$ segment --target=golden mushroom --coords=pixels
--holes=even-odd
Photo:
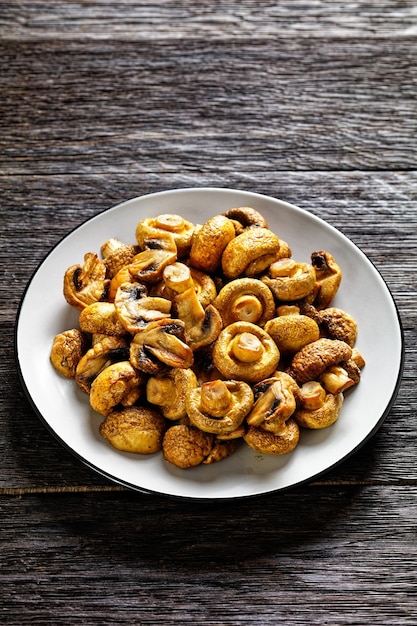
[[[297,262],[293,259],[289,258],[284,258],[276,261],[271,264],[268,269],[268,273],[260,278],[270,289],[277,300],[284,301],[295,301],[306,297],[314,288],[316,281],[316,276],[313,266],[309,264]]]
[[[177,214],[162,214],[152,218],[145,218],[138,223],[136,229],[136,239],[140,247],[144,247],[148,239],[158,239],[167,235],[170,235],[175,243],[177,251],[179,257],[185,256],[190,250],[194,229],[194,225]]]
[[[95,341],[91,348],[85,352],[79,361],[75,373],[75,380],[78,386],[86,393],[90,393],[91,385],[100,372],[113,363],[120,361],[126,361],[129,357],[129,349],[127,341],[122,337],[106,336],[102,336],[99,340]]]
[[[338,291],[342,278],[342,271],[332,255],[328,251],[321,250],[312,253],[311,260],[313,266],[315,270],[318,292],[315,296],[313,303],[317,309],[323,309],[328,307]]]
[[[352,316],[342,309],[335,307],[328,307],[317,312],[315,319],[320,328],[322,335],[330,338],[345,341],[349,346],[353,347],[356,343],[358,332],[358,326],[356,321]]]
[[[144,329],[136,333],[130,345],[130,361],[135,368],[148,374],[154,375],[159,373],[164,370],[166,366],[186,369],[192,366],[193,362],[193,350],[185,343],[184,336],[184,325],[181,320],[173,319],[161,320],[151,323]]]
[[[141,392],[141,386],[144,381],[143,375],[139,372],[127,361],[121,361],[110,365],[100,372],[91,384],[90,395],[90,406],[97,412],[106,416],[118,405],[129,406],[133,405],[139,397]]]
[[[265,324],[264,329],[272,338],[275,342],[279,349],[281,354],[285,355],[294,354],[306,345],[320,338],[320,331],[317,323],[311,318],[305,315],[299,314],[289,314],[287,315],[280,315],[270,320]]]
[[[283,372],[276,372],[274,376],[257,383],[253,388],[255,403],[246,420],[250,426],[260,426],[265,430],[276,434],[280,434],[286,430],[286,423],[296,409],[296,400],[299,390],[298,386],[292,377]]]
[[[203,463],[210,453],[212,449],[215,438],[213,434],[207,433],[200,430],[191,425],[185,424],[176,424],[169,428],[166,432],[163,439],[162,448],[164,459],[175,466],[184,469],[195,467]]]
[[[266,228],[248,228],[229,242],[223,252],[221,262],[223,271],[226,277],[230,279],[234,279],[243,275],[250,276],[255,276],[262,273],[266,268],[278,258],[280,243],[278,238],[273,232]]]
[[[235,222],[238,222],[240,232],[246,228],[253,227],[257,227],[268,228],[267,222],[263,215],[259,212],[251,207],[242,206],[244,207],[232,208],[222,214]]]
[[[254,278],[240,278],[229,282],[222,288],[213,302],[213,306],[218,310],[222,318],[224,327],[238,321],[246,321],[262,326],[273,317],[275,310],[275,302],[272,294],[269,288],[259,280]]]
[[[128,266],[130,272],[134,280],[148,284],[157,284],[161,279],[164,268],[168,265],[175,262],[177,258],[177,248],[174,237],[168,232],[161,232],[157,237],[145,239],[143,243],[143,250],[133,257],[132,261]]]
[[[331,394],[333,393],[327,393],[322,401],[316,408],[310,409],[303,406],[303,390],[302,387],[300,396],[301,400],[301,406],[297,408],[294,414],[294,418],[298,425],[310,429],[321,429],[330,426],[336,422],[340,414],[344,399],[343,393]]]
[[[146,386],[146,397],[148,402],[158,406],[166,419],[173,420],[179,420],[187,417],[186,404],[186,399],[193,389],[197,387],[197,379],[194,373],[191,369],[172,368],[167,372],[161,374],[157,377],[153,376],[148,379]]]
[[[269,376],[276,370],[280,357],[280,353],[273,339],[260,327],[249,322],[235,322],[223,329],[213,347],[213,360],[215,366],[225,378],[245,381],[249,383],[256,383]]]
[[[101,424],[99,428],[100,435],[110,443],[115,448],[121,451],[139,454],[153,454],[160,451],[162,448],[163,437],[166,430],[166,423],[163,417],[155,410],[143,407],[132,406],[118,411],[112,411]]]
[[[89,252],[84,255],[84,261],[83,265],[72,265],[65,271],[64,278],[63,292],[66,300],[69,304],[79,309],[83,309],[86,306],[100,300],[104,297],[106,290],[106,267],[103,261],[98,258],[97,253]]]
[[[296,421],[291,416],[286,423],[280,434],[276,434],[267,431],[260,427],[250,426],[243,438],[246,444],[258,452],[271,455],[282,455],[287,454],[293,451],[299,442],[299,427]]]
[[[223,215],[216,215],[205,222],[195,233],[193,239],[189,257],[190,265],[197,269],[208,273],[212,273],[217,270],[220,265],[223,252],[227,245],[235,236],[235,229],[232,221]]]
[[[352,354],[352,348],[346,343],[342,341],[325,338],[321,338],[306,345],[293,356],[288,373],[295,379],[298,384],[302,384],[309,381],[316,380],[323,374],[326,369],[334,365],[338,365],[349,360]]]
[[[231,433],[240,427],[253,404],[253,393],[251,387],[245,382],[233,380],[216,380],[203,383],[200,387],[192,388],[186,398],[186,410],[191,423],[202,431],[220,435]]]
[[[147,296],[147,290],[145,286],[139,283],[123,283],[118,289],[115,297],[114,304],[118,317],[125,330],[133,334],[145,328],[150,323],[170,318],[171,302],[163,298],[151,296]]]
[[[106,269],[107,277],[111,279],[124,267],[131,263],[135,255],[139,253],[138,246],[126,244],[115,238],[111,238],[101,245],[101,253]]]
[[[109,302],[96,302],[85,307],[81,312],[79,318],[79,324],[82,331],[93,334],[101,334],[114,336],[125,335],[126,330],[120,319],[114,304]]]
[[[74,378],[77,366],[83,355],[87,347],[87,341],[85,335],[75,328],[63,332],[55,336],[53,342],[50,357],[51,362],[55,369],[63,376],[67,378]]]

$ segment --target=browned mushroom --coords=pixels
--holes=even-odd
[[[253,404],[253,393],[251,387],[245,382],[232,380],[226,381],[219,380],[204,383],[190,391],[186,399],[186,408],[188,416],[193,425],[205,432],[221,435],[233,432],[240,427]]]
[[[173,465],[182,469],[186,469],[200,465],[208,456],[212,450],[214,439],[214,435],[202,431],[192,426],[185,424],[178,424],[168,428],[164,436],[162,448],[164,459]]]
[[[51,362],[55,369],[63,376],[67,378],[74,378],[77,366],[87,348],[87,340],[84,334],[75,328],[62,332],[54,337],[53,343],[50,355]]]
[[[253,388],[255,403],[251,411],[246,420],[250,426],[260,426],[266,430],[275,434],[280,434],[286,430],[286,422],[292,415],[296,408],[296,400],[299,389],[293,378],[284,372],[276,372],[273,377],[264,380],[257,384]]]
[[[90,393],[91,385],[93,381],[98,375],[102,371],[111,364],[121,361],[125,361],[129,359],[129,349],[127,341],[123,337],[103,336],[94,342],[92,346],[82,357],[79,361],[75,373],[75,380],[78,386],[86,393]]]
[[[190,287],[183,292],[179,293],[175,296],[175,306],[177,317],[184,322],[185,332],[185,337],[188,345],[194,350],[201,348],[210,344],[216,340],[222,328],[222,320],[220,314],[213,305],[209,305],[204,309],[199,300],[194,287]]]
[[[133,366],[137,369],[152,375],[156,375],[168,367],[187,368],[191,367],[193,363],[193,353],[191,348],[185,343],[184,336],[184,325],[181,320],[173,319],[168,320],[162,320],[151,323],[144,329],[138,332],[134,337],[130,345],[130,360]]]
[[[257,227],[268,228],[267,222],[263,215],[256,210],[251,207],[239,207],[237,208],[233,208],[223,213],[226,217],[234,221],[238,222],[240,226],[240,230],[250,227]]]
[[[186,404],[186,400],[191,391],[198,385],[196,376],[191,369],[172,368],[167,372],[156,377],[150,377],[146,386],[146,396],[149,403],[159,406],[165,418],[172,420],[179,420],[187,417]]]
[[[294,354],[306,345],[320,338],[320,332],[317,323],[311,318],[307,316],[299,314],[292,314],[290,315],[281,315],[272,319],[265,324],[264,329],[272,338],[275,342],[281,354],[286,355]]]
[[[299,442],[299,426],[291,416],[285,424],[285,429],[278,435],[267,431],[260,427],[250,426],[243,438],[248,445],[255,450],[264,454],[275,455],[282,455],[287,454],[293,451]]]
[[[163,417],[155,410],[149,408],[133,406],[117,411],[112,411],[100,425],[99,430],[101,436],[109,442],[112,446],[121,451],[139,454],[153,454],[161,450],[163,437],[166,430],[166,423]]]
[[[157,237],[145,239],[143,243],[144,249],[134,257],[128,267],[133,278],[138,281],[147,284],[156,284],[161,280],[163,271],[166,266],[176,261],[177,257],[177,249],[174,238],[169,232],[164,233],[162,232]]]
[[[171,302],[163,298],[147,296],[147,292],[146,287],[139,283],[123,283],[117,291],[114,304],[118,317],[125,330],[133,334],[145,328],[150,323],[161,320],[170,318]]]
[[[264,228],[250,228],[245,230],[239,235],[233,238],[227,245],[223,252],[221,261],[223,271],[226,277],[230,279],[234,279],[244,275],[252,277],[262,273],[268,266],[276,260],[279,253],[280,242],[277,236],[271,230]]]
[[[110,365],[100,372],[96,378],[92,381],[90,392],[90,403],[92,408],[97,412],[106,416],[118,405],[129,406],[133,405],[139,397],[144,379],[143,375],[136,370],[128,361],[121,361]]]
[[[111,238],[104,243],[101,247],[101,252],[104,263],[106,267],[107,277],[111,279],[116,275],[119,270],[131,263],[135,255],[139,253],[139,250],[137,246],[126,244],[115,238]]]
[[[315,318],[320,328],[322,335],[334,339],[345,341],[349,346],[353,347],[356,343],[358,332],[358,326],[356,321],[352,316],[342,309],[335,307],[328,307],[317,312]]]
[[[337,365],[350,359],[352,352],[351,347],[346,343],[342,341],[325,338],[321,338],[308,344],[295,354],[291,362],[288,373],[300,384],[313,380],[317,380],[326,369],[334,365]]]
[[[311,257],[311,261],[316,273],[316,279],[319,289],[312,303],[319,309],[323,309],[329,307],[339,288],[342,278],[342,271],[332,255],[324,250],[320,250],[312,253]]]
[[[79,318],[79,324],[82,331],[94,334],[101,334],[114,336],[125,335],[126,330],[120,319],[114,304],[107,302],[96,302],[85,307],[81,312]]]
[[[316,279],[314,268],[311,264],[297,262],[293,259],[285,258],[274,262],[270,266],[266,275],[260,279],[269,287],[277,300],[284,301],[295,301],[305,297],[311,292],[315,285]]]
[[[270,336],[261,328],[249,322],[235,322],[222,330],[213,347],[213,360],[216,367],[225,378],[241,380],[251,383],[255,383],[271,375],[275,370],[278,364],[280,356],[279,350]]]
[[[221,290],[213,302],[213,306],[218,310],[222,318],[224,327],[236,321],[245,321],[264,326],[265,323],[272,318],[275,312],[275,304],[273,296],[271,292],[267,286],[259,280],[252,278],[240,278],[227,283]]]
[[[328,393],[325,397],[323,404],[317,408],[313,409],[309,409],[301,407],[296,409],[294,416],[295,421],[302,427],[310,429],[319,429],[328,427],[335,423],[339,416],[343,403],[344,398],[343,393],[334,394]]]
[[[176,214],[162,214],[152,218],[145,218],[138,223],[136,229],[136,239],[140,247],[146,247],[146,241],[150,239],[158,239],[168,234],[173,238],[177,249],[178,257],[183,257],[189,252],[191,245],[194,229],[194,225],[190,222],[186,220],[181,216]]]
[[[99,301],[104,297],[106,289],[106,268],[104,262],[100,260],[96,254],[92,252],[87,252],[84,257],[84,262],[82,266],[78,265],[74,265],[68,268],[65,273],[63,291],[66,301],[71,305],[79,309],[83,309],[86,306],[95,302]]]
[[[232,221],[222,215],[216,215],[204,223],[194,234],[189,259],[191,266],[207,273],[212,273],[217,270],[220,265],[223,252],[228,243],[235,237],[235,229]]]

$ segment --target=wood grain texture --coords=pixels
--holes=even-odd
[[[413,626],[417,623],[416,492],[417,250],[417,15],[414,1],[349,2],[311,1],[278,2],[243,0],[189,3],[181,0],[44,2],[13,0],[0,5],[0,375],[2,390],[0,397],[0,623],[9,625],[200,624],[214,625]],[[46,254],[69,231],[110,206],[139,195],[168,189],[201,186],[233,187],[278,197],[308,210],[331,223],[356,243],[377,267],[394,296],[403,326],[406,356],[402,383],[395,403],[378,433],[348,460],[308,486],[279,494],[221,503],[192,502],[141,495],[116,486],[86,467],[61,446],[45,428],[24,395],[15,365],[14,330],[16,314],[28,280]]]

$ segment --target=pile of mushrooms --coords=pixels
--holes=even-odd
[[[342,272],[330,252],[322,250],[312,252],[310,262],[294,260],[289,245],[270,230],[264,217],[252,207],[238,207],[214,216],[198,226],[173,213],[143,219],[137,224],[135,245],[114,239],[104,242],[99,254],[87,252],[81,265],[71,265],[65,273],[63,291],[67,303],[79,310],[79,327],[62,332],[54,338],[50,358],[55,369],[66,378],[71,378],[88,396],[92,409],[104,417],[99,429],[103,438],[118,450],[140,454],[162,453],[166,461],[182,469],[212,463],[232,455],[241,441],[260,453],[275,455],[290,453],[298,444],[301,428],[318,429],[330,426],[339,418],[346,391],[359,383],[364,360],[356,347],[357,323],[349,313],[331,305],[341,283]]]

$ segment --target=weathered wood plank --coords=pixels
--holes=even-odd
[[[93,42],[40,42],[25,44],[10,42],[1,46],[3,62],[0,84],[4,97],[0,100],[1,168],[4,174],[83,173],[204,172],[227,175],[234,171],[416,169],[415,137],[417,133],[417,45],[414,38],[382,39],[376,44],[360,39],[341,40],[328,38],[259,41],[219,41],[191,40],[184,46],[172,41],[140,43]]]
[[[300,0],[275,3],[269,1],[239,0],[212,3],[205,0],[192,4],[183,0],[156,0],[145,2],[126,0],[117,3],[106,0],[52,3],[13,0],[2,4],[0,15],[0,34],[7,39],[63,38],[67,39],[79,37],[98,40],[109,38],[147,40],[166,38],[174,39],[199,37],[222,38],[229,40],[244,36],[253,38],[294,37],[320,36],[324,33],[331,36],[348,37],[356,36],[377,38],[388,35],[392,37],[415,34],[417,30],[415,3],[410,0],[399,3],[392,0],[364,1],[345,3],[326,0],[315,2],[304,2]]]

